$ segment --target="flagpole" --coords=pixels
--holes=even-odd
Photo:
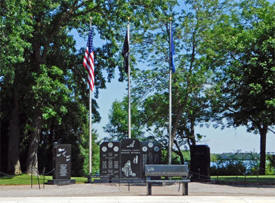
[[[172,50],[171,49],[171,44],[172,40],[171,38],[171,34],[172,18],[170,18],[169,36],[169,147],[168,154],[169,158],[168,160],[168,164],[171,164],[172,162],[172,135],[171,137],[172,129],[172,66],[171,61],[170,61],[172,56],[170,56]]]
[[[131,139],[131,96],[130,81],[131,83],[130,78],[130,29],[129,16],[128,18],[128,23],[127,27],[128,37],[129,48],[128,65],[128,138]]]
[[[91,183],[92,181],[91,182],[92,170],[92,91],[90,87],[89,88],[89,175],[88,182]],[[92,29],[92,17],[90,17],[90,29]]]
[[[89,102],[89,175],[91,178],[92,174],[92,92],[90,88],[88,89],[90,89],[89,93],[90,91]]]

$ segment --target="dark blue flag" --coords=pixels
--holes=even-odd
[[[125,36],[125,40],[123,46],[122,54],[124,58],[124,68],[126,73],[128,73],[129,59],[129,54],[130,56],[129,51],[130,51],[129,44],[129,38],[128,34],[129,36],[128,29]]]

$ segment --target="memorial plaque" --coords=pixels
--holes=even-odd
[[[103,142],[100,146],[100,173],[101,177],[110,178],[119,178],[120,174],[120,143],[118,142]]]
[[[142,170],[142,177],[145,177],[144,170],[145,163],[146,164],[148,164],[148,142],[142,142],[141,150],[142,162],[142,168],[141,166]]]
[[[147,142],[143,142],[142,145],[142,151],[143,157],[147,160],[143,160],[143,163],[146,164],[160,164],[161,152],[161,148],[159,144],[156,142],[151,141]]]
[[[144,168],[145,168],[145,164],[148,164],[148,142],[142,142],[141,152],[142,156],[142,175],[143,179],[145,177],[145,173]]]
[[[142,162],[143,164],[141,153],[141,146],[140,142],[136,139],[125,139],[121,141],[121,178],[141,178],[142,176]]]
[[[148,145],[149,146],[149,145],[153,147],[149,147],[149,149],[148,151],[150,154],[149,164],[160,164],[161,150],[161,149],[160,145],[156,142],[149,142]]]
[[[160,164],[161,150],[160,146],[157,142],[151,141],[147,142],[142,142],[141,152],[142,154],[142,161],[143,159],[142,166],[142,176],[145,177],[144,168],[145,168],[145,164]]]
[[[69,144],[59,144],[54,146],[53,151],[54,164],[55,170],[53,179],[70,179],[71,177],[71,145]]]

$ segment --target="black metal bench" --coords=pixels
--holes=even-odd
[[[145,166],[145,173],[147,188],[147,195],[151,195],[152,193],[152,183],[182,183],[182,195],[188,195],[188,183],[190,182],[189,177],[189,173],[188,166],[186,165],[172,165],[152,164],[148,164],[146,165]],[[162,179],[161,177],[170,177],[170,179]],[[155,179],[151,179],[154,177],[159,177],[161,178]],[[173,177],[177,177],[180,179],[171,179]]]

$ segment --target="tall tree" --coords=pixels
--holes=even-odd
[[[266,137],[268,130],[274,134],[273,130],[275,119],[275,102],[274,98],[275,80],[275,67],[274,63],[275,55],[275,45],[274,41],[275,35],[275,3],[271,4],[267,1],[261,0],[251,0],[247,1],[241,1],[238,5],[238,9],[229,14],[224,22],[215,28],[219,33],[213,46],[216,50],[213,59],[215,64],[221,68],[220,71],[221,94],[224,98],[220,101],[222,113],[221,118],[228,118],[228,125],[235,126],[246,126],[248,131],[252,132],[259,133],[260,137],[260,174],[265,174],[266,146]]]
[[[82,65],[84,49],[77,53],[75,47],[75,41],[71,35],[71,31],[76,30],[84,36],[89,27],[90,15],[97,34],[102,40],[101,47],[95,49],[96,59],[95,65],[96,97],[100,88],[106,88],[105,83],[113,78],[115,68],[119,67],[118,58],[119,44],[123,39],[124,29],[129,17],[136,28],[144,30],[150,19],[156,19],[156,14],[151,10],[157,10],[161,6],[165,6],[166,1],[146,1],[142,2],[133,0],[125,1],[106,1],[102,0],[92,1],[79,0],[69,1],[65,0],[51,1],[15,1],[9,0],[2,3],[5,7],[1,7],[1,22],[6,22],[5,27],[14,26],[14,32],[10,32],[10,39],[22,38],[23,47],[17,47],[22,60],[16,60],[4,69],[1,69],[0,82],[9,81],[9,76],[16,79],[17,84],[11,83],[10,87],[18,92],[9,92],[7,88],[0,90],[5,96],[4,101],[8,101],[10,97],[15,101],[14,106],[19,108],[14,108],[10,104],[9,109],[17,112],[11,114],[14,118],[7,119],[10,124],[10,134],[21,134],[23,137],[14,136],[12,143],[21,143],[22,160],[26,160],[24,167],[28,172],[39,166],[38,159],[38,152],[40,147],[46,147],[45,142],[51,145],[48,141],[72,142],[77,149],[77,143],[81,141],[80,136],[87,132],[84,126],[79,124],[87,121],[87,116],[88,97],[87,84],[84,79],[87,75]],[[15,56],[14,44],[11,43],[6,51],[1,52],[1,56],[7,53],[7,57]],[[93,100],[93,122],[99,121],[100,117],[97,112],[96,100]],[[23,25],[30,26],[28,35],[22,35],[17,29],[23,32]],[[20,18],[20,9],[26,12],[26,18]],[[9,17],[6,13],[11,13],[13,23],[8,22]],[[8,42],[9,38],[5,38],[1,39],[1,44]],[[72,119],[75,123],[68,125],[68,118]],[[8,145],[14,147],[19,150],[19,146]],[[12,128],[19,123],[19,128]],[[18,27],[15,26],[17,22],[21,22]],[[12,29],[8,27],[6,34]],[[16,157],[11,154],[12,158],[18,159]],[[11,73],[7,75],[4,70]],[[1,116],[4,111],[1,108]]]
[[[110,136],[110,137],[106,139],[116,140],[120,140],[124,139],[128,137],[128,122],[127,124],[128,118],[128,97],[124,97],[122,102],[115,101],[112,105],[111,114],[110,112],[109,118],[109,122],[104,129]],[[131,134],[133,138],[142,138],[144,134],[144,130],[143,125],[141,113],[138,108],[138,106],[136,102],[132,102],[131,107],[131,119],[133,123],[131,130]]]
[[[30,54],[30,61],[33,65],[33,71],[37,73],[38,81],[43,72],[42,68],[45,64],[49,69],[52,65],[56,65],[63,70],[65,76],[69,76],[68,72],[65,73],[66,65],[69,64],[72,72],[77,74],[79,66],[76,64],[81,64],[80,60],[66,62],[74,51],[72,41],[70,36],[68,36],[68,31],[73,28],[83,28],[83,26],[88,24],[89,14],[91,11],[93,19],[93,24],[101,37],[106,42],[102,47],[95,50],[97,60],[95,65],[96,69],[95,73],[96,77],[96,96],[99,88],[105,88],[105,79],[103,75],[103,70],[107,71],[109,80],[113,77],[114,69],[118,64],[115,59],[118,51],[117,39],[123,39],[121,29],[123,24],[120,22],[126,21],[128,16],[132,16],[131,20],[136,23],[137,27],[142,25],[142,23],[146,23],[147,18],[141,16],[145,14],[149,16],[152,9],[157,8],[159,4],[148,2],[140,2],[130,1],[126,2],[118,1],[98,1],[94,2],[80,1],[75,1],[71,2],[65,1],[51,2],[53,1],[41,2],[34,2],[30,7],[35,20],[33,38],[31,39],[32,47]],[[43,89],[45,80],[43,80],[43,85],[37,84],[37,80],[34,78],[30,94],[37,99],[33,105],[32,116],[31,120],[32,130],[30,133],[32,137],[28,155],[29,159],[27,167],[27,172],[31,168],[37,166],[36,156],[37,152],[37,147],[39,140],[43,123],[43,115],[45,112],[44,98],[51,99],[48,101],[51,105],[55,101],[49,97],[41,96],[35,97],[37,93],[33,91],[36,86]],[[88,101],[86,92],[81,91],[80,96]],[[73,90],[73,94],[79,91],[76,86]],[[93,105],[94,113],[97,106],[93,101]],[[60,56],[59,60],[54,60],[55,56]],[[63,78],[61,82],[66,83],[66,78]],[[67,48],[67,52],[62,50],[62,48]],[[73,81],[81,86],[78,81],[83,80]],[[60,62],[61,59],[65,60],[65,63]],[[55,46],[60,44],[60,48]]]
[[[1,106],[0,120],[1,122],[0,127],[2,132],[2,122],[5,123],[8,128],[8,149],[6,153],[8,154],[7,171],[16,174],[21,174],[21,168],[19,158],[19,139],[20,135],[19,110],[18,88],[19,82],[18,67],[14,65],[24,61],[24,57],[23,55],[26,48],[31,44],[24,39],[31,35],[31,22],[28,10],[27,9],[27,2],[23,0],[16,1],[14,0],[8,0],[6,1],[1,1],[0,6],[0,44],[1,48],[0,53],[0,92],[1,96],[0,100]],[[7,104],[8,108],[3,108],[3,104]],[[1,134],[0,141],[2,136]],[[11,93],[4,93],[9,92]]]
[[[183,144],[195,145],[197,139],[201,139],[201,135],[195,133],[195,126],[200,125],[210,120],[213,114],[210,104],[215,94],[215,85],[212,80],[214,73],[214,68],[204,61],[208,60],[204,57],[209,49],[204,43],[211,37],[206,33],[217,23],[219,23],[221,16],[227,5],[226,1],[224,2],[202,0],[200,1],[186,1],[179,13],[173,13],[173,26],[175,30],[174,35],[176,51],[176,56],[175,60],[176,66],[176,72],[173,76],[172,101],[173,106],[172,123],[172,138],[175,144],[175,150],[183,162],[183,157],[181,153],[181,148]],[[155,67],[152,72],[148,71],[143,73],[147,79],[146,84],[136,83],[145,87],[139,94],[149,94],[144,103],[145,111],[151,126],[156,126],[157,134],[162,128],[162,135],[167,133],[168,106],[168,58],[167,53],[168,37],[168,27],[163,25],[163,30],[155,35],[157,40],[154,52],[151,59]],[[166,43],[166,47],[162,46]],[[165,60],[167,63],[163,63]]]

